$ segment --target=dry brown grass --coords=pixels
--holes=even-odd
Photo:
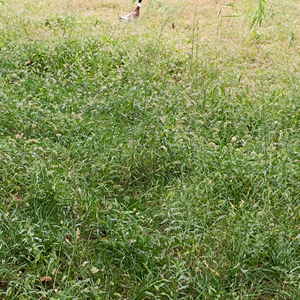
[[[139,44],[148,39],[155,39],[159,38],[173,49],[189,53],[194,49],[198,49],[198,57],[217,67],[221,73],[231,73],[239,78],[253,89],[259,85],[258,78],[263,74],[270,77],[270,83],[275,89],[278,76],[287,76],[291,73],[296,71],[300,62],[298,41],[300,37],[300,19],[298,15],[291,12],[300,10],[300,1],[285,1],[273,0],[267,1],[267,6],[265,12],[266,17],[261,27],[255,27],[250,30],[250,26],[257,7],[257,1],[236,1],[235,7],[228,6],[229,0],[174,0],[170,1],[154,0],[143,0],[140,20],[134,24],[126,24],[119,21],[118,16],[130,11],[137,5],[131,0],[89,0],[85,1],[77,0],[8,0],[2,10],[1,28],[10,25],[15,30],[19,30],[20,38],[27,39],[44,39],[59,38],[65,35],[87,36],[110,35],[122,42],[134,35],[139,37]],[[45,26],[45,20],[55,20],[59,17],[64,18],[71,17],[74,22],[69,26],[62,28],[58,26]],[[293,43],[289,43],[293,33],[296,39]]]
[[[223,38],[235,38],[241,36],[245,39],[245,33],[249,32],[249,27],[257,5],[256,1],[236,1],[235,8],[228,6],[233,1],[225,0],[175,0],[171,1],[153,0],[144,0],[142,3],[142,12],[139,27],[143,22],[143,26],[159,26],[164,21],[168,19],[175,23],[176,29],[189,29],[194,24],[207,36],[214,36],[218,33],[222,34]],[[135,7],[135,3],[131,0],[121,0],[117,1],[107,0],[25,0],[21,1],[11,0],[7,0],[5,6],[2,5],[2,14],[6,17],[12,18],[16,16],[22,16],[28,20],[37,20],[54,17],[58,15],[67,16],[74,16],[80,18],[96,17],[99,21],[112,24],[119,24],[117,16],[131,11]],[[300,4],[296,1],[290,1],[287,3],[273,0],[268,2],[267,18],[270,22],[264,22],[264,30],[268,28],[270,33],[281,30],[276,26],[279,24],[290,30],[298,31],[300,24],[297,14],[291,15],[282,12],[287,12],[300,10]],[[273,16],[273,20],[269,17]]]

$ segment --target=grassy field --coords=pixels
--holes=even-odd
[[[219,0],[143,0],[140,20],[135,23],[120,23],[117,16],[130,12],[136,5],[132,0],[68,0],[1,0],[0,8],[0,299],[63,299],[234,299],[238,300],[300,299],[300,77],[299,18],[300,4],[298,0],[235,1]]]

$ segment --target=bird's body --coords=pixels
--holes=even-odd
[[[124,21],[128,20],[126,21],[133,21],[137,20],[140,14],[140,5],[141,7],[140,2],[141,4],[142,0],[139,0],[139,4],[138,2],[136,9],[135,7],[135,10],[128,14],[124,16],[118,18],[121,20]]]

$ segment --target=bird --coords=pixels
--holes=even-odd
[[[126,21],[124,20],[130,21],[134,21],[138,19],[140,14],[140,9],[142,0],[139,0],[139,1],[136,8],[135,9],[135,10],[130,13],[125,15],[121,17],[120,15],[119,19],[122,21]]]

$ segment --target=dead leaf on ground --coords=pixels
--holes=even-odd
[[[39,280],[44,283],[52,281],[52,278],[49,276],[44,276]]]

